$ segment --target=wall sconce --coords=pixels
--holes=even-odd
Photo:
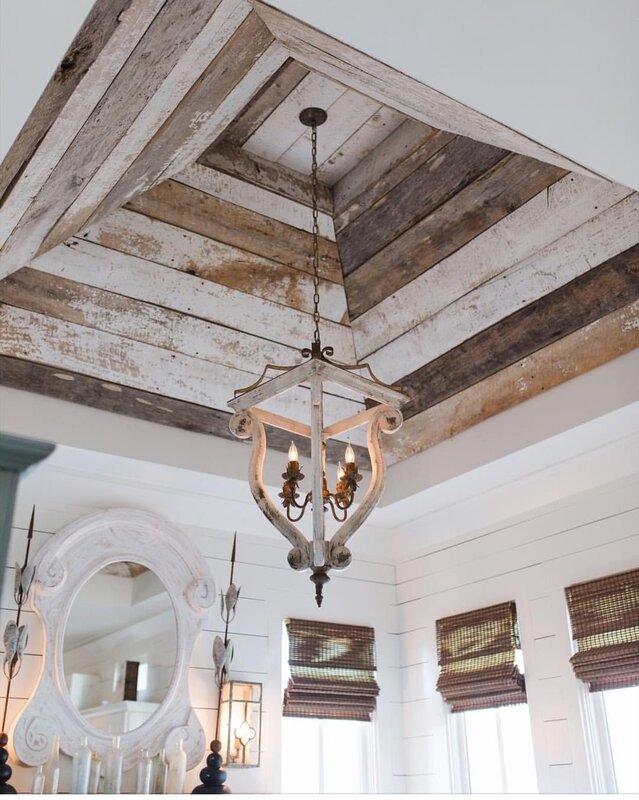
[[[222,744],[221,754],[227,767],[258,767],[260,763],[262,692],[262,684],[229,680],[223,687],[221,704],[220,737]]]

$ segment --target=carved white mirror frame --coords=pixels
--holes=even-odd
[[[181,531],[165,520],[151,513],[130,509],[114,509],[82,517],[54,534],[33,560],[36,570],[30,603],[43,624],[44,650],[42,670],[36,690],[16,721],[11,738],[16,756],[23,764],[34,766],[46,762],[54,733],[60,736],[60,750],[70,755],[74,753],[82,736],[86,736],[93,751],[105,757],[113,735],[99,731],[86,721],[71,700],[64,675],[63,645],[66,622],[75,598],[88,579],[105,566],[118,561],[131,561],[145,566],[157,576],[170,596],[175,614],[177,633],[177,654],[173,677],[166,696],[158,709],[141,726],[121,735],[125,770],[132,766],[142,747],[154,753],[182,737],[187,755],[187,769],[195,767],[202,758],[205,747],[204,733],[190,702],[188,683],[188,669],[196,637],[202,628],[208,609],[215,600],[215,588],[204,558]]]

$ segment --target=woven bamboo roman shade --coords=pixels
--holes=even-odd
[[[571,660],[576,675],[590,686],[590,692],[639,685],[639,568],[629,571],[571,586],[565,589],[573,636],[577,649]]]
[[[451,706],[454,713],[526,702],[525,680],[515,663],[515,653],[519,643],[515,602],[508,602],[442,619],[436,622],[437,633],[438,661],[441,669],[437,683],[437,689]]]
[[[289,619],[287,623],[289,642],[289,662],[291,675],[284,697],[283,716],[369,721],[376,708],[376,700],[379,690],[375,677],[376,664],[374,630],[367,627],[294,619]]]

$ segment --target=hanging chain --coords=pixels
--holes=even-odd
[[[314,290],[313,301],[314,305],[313,318],[315,327],[314,330],[314,342],[320,344],[319,322],[320,324],[319,302],[320,298],[319,293],[319,284],[320,280],[319,271],[319,232],[318,209],[318,190],[317,167],[317,126],[313,125],[311,131],[312,155],[312,207],[313,223],[312,227],[313,241],[313,262],[314,274],[313,278]]]

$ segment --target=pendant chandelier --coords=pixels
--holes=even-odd
[[[381,445],[381,434],[396,432],[403,422],[399,407],[408,398],[394,387],[379,382],[368,364],[346,365],[332,360],[333,347],[321,345],[320,333],[318,188],[317,167],[317,128],[326,121],[327,115],[322,108],[306,108],[299,114],[300,122],[311,129],[312,185],[312,221],[314,284],[313,339],[310,347],[300,350],[304,362],[293,366],[266,365],[258,381],[248,387],[236,390],[234,397],[228,404],[235,412],[230,421],[230,430],[239,439],[253,439],[249,470],[249,485],[255,501],[265,516],[293,547],[288,554],[289,565],[296,570],[311,570],[310,580],[315,584],[316,602],[321,607],[323,585],[329,581],[329,569],[343,569],[350,564],[352,557],[346,545],[351,536],[359,529],[377,504],[383,488],[385,467]],[[284,473],[279,505],[267,492],[263,479],[263,468],[267,444],[265,424],[311,440],[310,489],[302,496],[300,489],[304,477],[296,445],[292,442],[288,452],[288,462]],[[344,454],[344,463],[338,465],[334,492],[329,490],[326,469],[326,441],[365,426],[367,430],[367,447],[371,464],[370,482],[359,504],[353,507],[361,477],[354,448],[348,442]],[[324,423],[323,395],[325,382],[365,397],[367,410],[328,425]],[[299,386],[310,389],[310,420],[307,424],[275,414],[259,406],[276,397]],[[308,541],[297,525],[310,507],[312,511],[312,540]],[[328,511],[340,525],[330,540],[326,540],[326,520]]]

